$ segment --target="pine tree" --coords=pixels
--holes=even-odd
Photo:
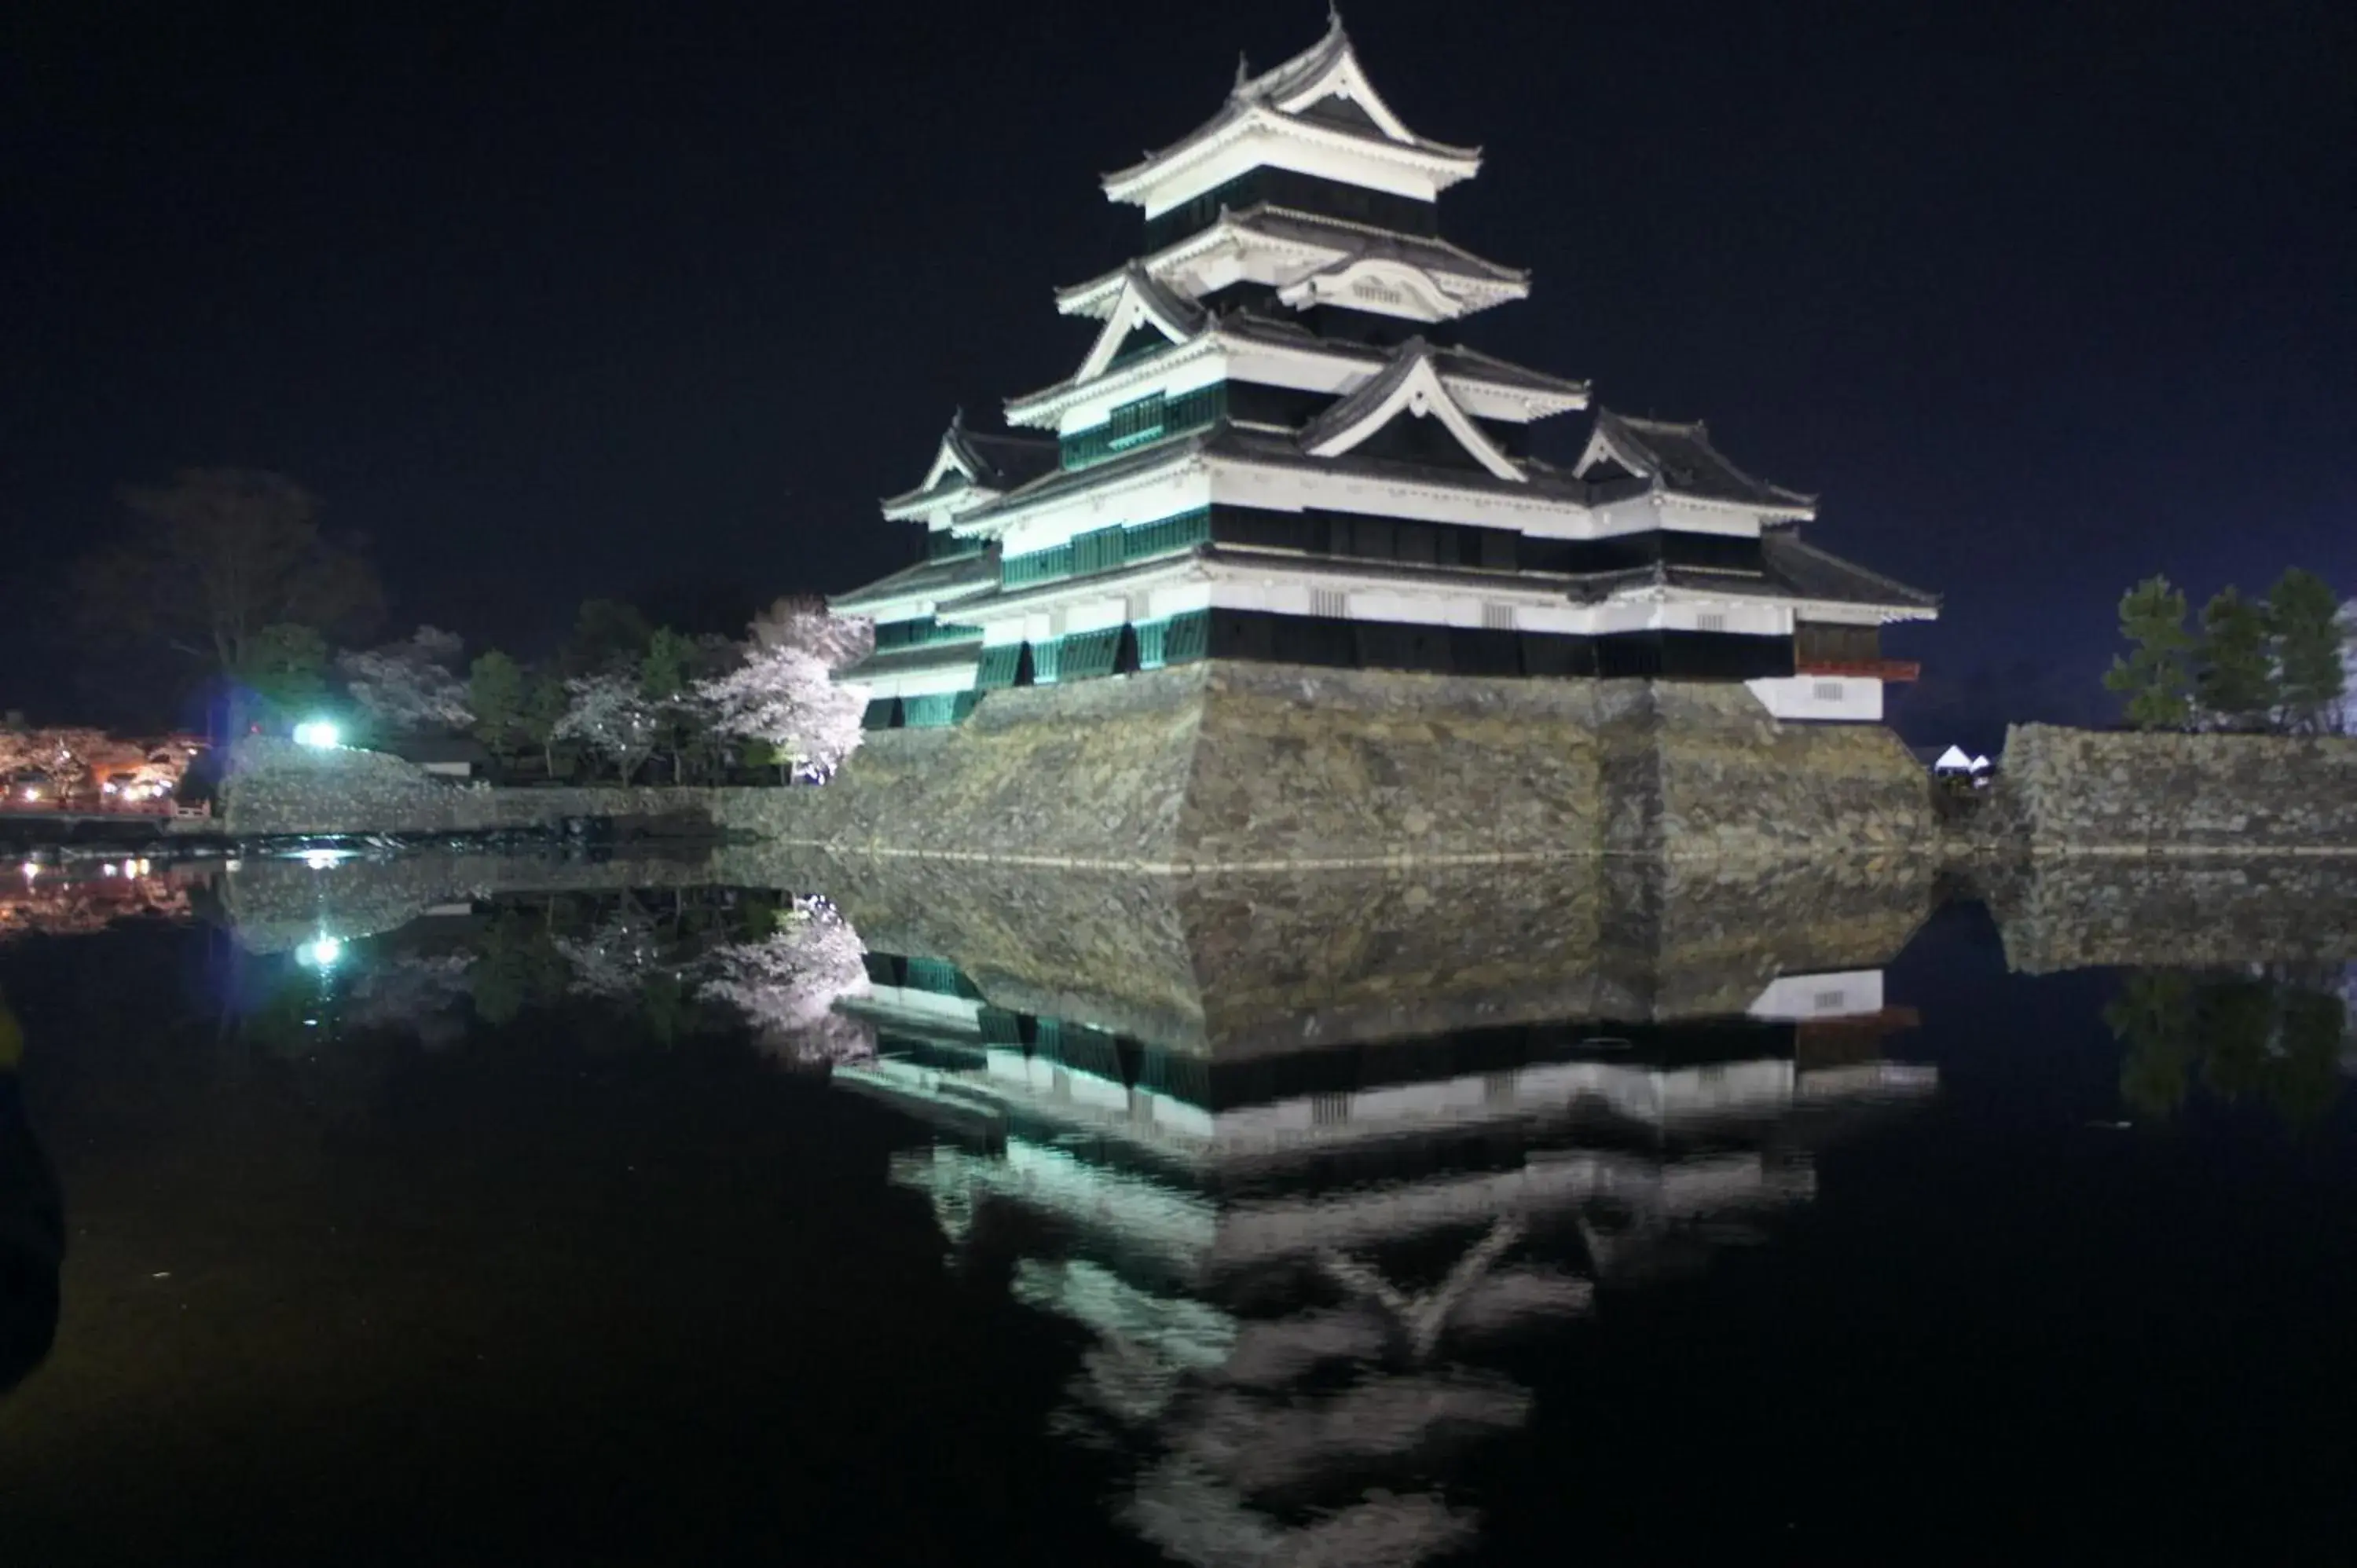
[[[2211,600],[2202,612],[2203,639],[2195,659],[2197,697],[2203,711],[2235,729],[2265,728],[2276,708],[2278,697],[2270,646],[2270,628],[2266,607],[2244,598],[2230,585]]]
[[[2269,594],[2267,607],[2281,703],[2287,727],[2305,733],[2319,732],[2337,714],[2347,683],[2336,617],[2340,607],[2329,585],[2316,574],[2295,567],[2286,572]]]
[[[2124,696],[2126,719],[2138,729],[2181,728],[2192,718],[2191,683],[2187,662],[2193,640],[2184,626],[2189,606],[2183,593],[2171,585],[2166,577],[2158,575],[2136,585],[2123,596],[2119,606],[2122,636],[2132,645],[2129,654],[2116,657],[2104,682],[2107,689]]]

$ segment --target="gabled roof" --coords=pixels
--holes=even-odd
[[[1303,450],[1316,456],[1335,456],[1352,450],[1398,417],[1436,417],[1476,460],[1496,477],[1518,483],[1526,480],[1522,471],[1473,421],[1448,393],[1437,367],[1435,350],[1419,336],[1400,346],[1388,368],[1305,425],[1298,440]]]
[[[1598,407],[1590,442],[1574,468],[1577,475],[1602,481],[1613,476],[1598,472],[1609,463],[1628,475],[1649,481],[1648,489],[1697,499],[1755,506],[1764,510],[1805,515],[1813,513],[1815,498],[1756,479],[1731,463],[1711,443],[1704,422],[1683,423],[1635,418]]]
[[[1318,42],[1272,70],[1253,77],[1240,61],[1237,81],[1219,112],[1186,137],[1103,177],[1103,187],[1114,200],[1133,200],[1154,175],[1185,161],[1200,149],[1253,124],[1286,128],[1319,140],[1336,138],[1371,151],[1409,155],[1446,183],[1475,174],[1480,156],[1480,149],[1434,142],[1410,133],[1369,81],[1338,14],[1331,14],[1329,31]],[[1348,102],[1360,113],[1347,117],[1318,113],[1333,102]]]
[[[1072,380],[1079,382],[1103,373],[1113,362],[1132,333],[1150,325],[1171,342],[1182,342],[1197,335],[1211,319],[1204,308],[1155,279],[1139,262],[1133,261],[1124,269],[1122,289],[1107,317],[1106,323]]]
[[[1173,269],[1189,259],[1252,239],[1326,252],[1336,259],[1325,267],[1361,259],[1396,261],[1482,295],[1511,298],[1527,295],[1531,274],[1481,258],[1441,238],[1394,232],[1351,221],[1261,202],[1224,213],[1214,224],[1185,236],[1138,263],[1152,274]],[[1059,313],[1102,318],[1114,310],[1128,269],[1126,265],[1056,290]]]
[[[1204,329],[1170,346],[1179,362],[1239,343],[1292,349],[1362,365],[1386,363],[1398,350],[1340,338],[1322,337],[1297,320],[1273,318],[1245,307],[1204,315]],[[1588,384],[1557,377],[1461,348],[1431,349],[1441,375],[1525,395],[1539,416],[1587,406]],[[1072,398],[1095,395],[1094,390],[1083,392],[1097,377],[1084,373],[1007,400],[1006,407],[1009,421],[1037,424],[1052,418]],[[1134,374],[1142,381],[1150,380],[1171,364],[1170,350],[1158,349],[1125,366],[1109,367],[1114,376]],[[1555,399],[1555,408],[1536,406]]]
[[[887,518],[899,520],[941,506],[974,506],[1027,482],[1058,465],[1058,446],[1053,439],[1030,435],[972,431],[964,425],[962,410],[954,413],[923,481],[915,489],[884,499],[880,504]]]

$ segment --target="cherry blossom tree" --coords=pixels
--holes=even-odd
[[[866,657],[873,647],[873,623],[862,618],[832,617],[817,601],[781,599],[754,622],[752,642],[740,667],[698,685],[697,691],[710,707],[715,729],[770,746],[780,769],[804,779],[824,779],[859,743],[866,696],[863,688],[837,683],[833,676]]]
[[[389,736],[464,730],[474,722],[466,680],[457,672],[463,644],[457,635],[422,625],[411,638],[371,650],[340,655],[336,662],[355,703],[367,713],[374,730]]]
[[[566,680],[567,707],[552,729],[552,739],[578,741],[586,749],[614,763],[619,780],[628,783],[654,749],[662,734],[662,717],[658,705],[645,695],[640,682],[631,673],[605,673]]]
[[[135,766],[144,761],[144,754],[133,744],[113,738],[101,730],[83,727],[53,727],[34,729],[0,729],[0,781],[23,772],[38,771],[46,775],[59,796],[75,791],[97,768]]]

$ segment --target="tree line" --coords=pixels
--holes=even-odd
[[[2157,575],[2130,587],[2119,603],[2120,629],[2129,651],[2115,658],[2104,684],[2122,698],[2126,720],[2136,728],[2321,734],[2348,728],[2349,658],[2357,642],[2357,625],[2323,578],[2302,568],[2288,569],[2264,598],[2247,598],[2230,585],[2205,604],[2197,626],[2189,627],[2189,599],[2164,576]]]
[[[384,617],[382,586],[361,545],[322,532],[316,496],[285,477],[250,469],[186,469],[165,486],[130,488],[122,494],[134,523],[127,537],[85,560],[75,573],[73,603],[91,656],[163,655],[178,661],[188,683],[205,688],[228,736],[284,727],[324,713],[352,740],[386,746],[427,736],[473,736],[509,773],[701,782],[759,769],[779,779],[825,777],[858,740],[861,698],[831,678],[872,648],[872,626],[830,617],[817,599],[780,599],[737,639],[653,624],[635,606],[602,598],[584,603],[563,646],[547,658],[527,661],[493,648],[465,660],[459,638],[426,625],[397,641],[365,645]]]

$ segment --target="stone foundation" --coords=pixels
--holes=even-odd
[[[722,826],[760,837],[844,851],[1133,870],[1227,871],[1542,863],[1607,854],[1755,861],[1833,853],[1932,853],[1939,840],[1926,774],[1891,733],[1876,726],[1779,724],[1741,686],[1660,681],[1536,681],[1209,661],[1071,686],[996,691],[957,728],[878,732],[823,789],[717,792],[712,805]]]

